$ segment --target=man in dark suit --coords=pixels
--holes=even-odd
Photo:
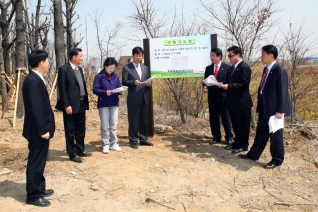
[[[49,63],[47,51],[37,50],[28,55],[28,61],[32,69],[26,77],[23,83],[22,91],[25,110],[25,115],[23,131],[23,135],[28,141],[28,146],[29,150],[28,161],[26,171],[26,186],[27,196],[26,203],[38,206],[49,206],[50,202],[43,198],[53,195],[54,191],[51,189],[46,189],[46,182],[43,174],[46,163],[48,152],[50,138],[52,138],[54,134],[55,128],[54,116],[43,76],[48,72]]]
[[[60,98],[57,103],[56,109],[63,111],[63,115],[64,127],[66,142],[66,147],[70,160],[79,163],[83,162],[81,157],[88,157],[93,155],[85,150],[84,142],[86,126],[85,125],[85,113],[89,108],[88,95],[85,81],[82,68],[79,66],[83,60],[83,54],[81,48],[75,48],[70,51],[69,54],[70,61],[61,67],[59,68],[58,77],[59,90]]]
[[[144,50],[140,47],[135,47],[132,51],[133,58],[132,62],[123,67],[122,76],[122,83],[124,86],[128,86],[128,90],[127,103],[128,112],[129,130],[128,130],[130,146],[135,149],[138,149],[138,137],[140,141],[140,145],[153,146],[153,143],[148,141],[148,112],[149,92],[151,83],[141,83],[151,77],[147,66],[141,64],[143,57]]]
[[[220,117],[221,116],[222,121],[225,133],[225,138],[228,145],[231,145],[233,137],[231,130],[231,122],[230,117],[228,111],[224,106],[224,102],[226,94],[225,90],[216,86],[208,86],[204,85],[203,89],[204,93],[208,93],[209,115],[211,131],[213,136],[213,140],[208,144],[212,145],[218,142],[221,142]],[[205,79],[211,75],[214,75],[218,82],[226,83],[228,75],[231,70],[231,66],[222,62],[222,51],[218,48],[213,48],[210,53],[210,57],[212,64],[206,67],[204,78]]]
[[[277,63],[276,59],[278,55],[278,51],[276,47],[272,45],[268,45],[263,47],[262,48],[262,54],[261,58],[263,63],[266,65],[258,91],[258,99],[257,112],[259,113],[259,117],[257,127],[254,143],[250,150],[247,154],[240,154],[239,156],[245,159],[258,160],[267,144],[268,138],[270,138],[270,151],[272,159],[269,163],[264,166],[264,168],[271,169],[281,165],[284,159],[283,128],[273,133],[269,133],[269,127],[268,123],[271,116],[275,116],[276,119],[283,119],[283,116],[288,116],[292,113],[288,89],[288,76],[284,67]]]
[[[251,70],[249,66],[242,59],[242,48],[235,46],[231,46],[233,47],[228,48],[228,57],[232,65],[231,70],[228,79],[227,84],[223,84],[221,87],[227,91],[226,96],[226,106],[229,111],[233,128],[235,134],[234,141],[231,145],[226,147],[227,151],[228,150],[232,149],[232,153],[236,153],[248,150],[249,140],[250,125],[251,113],[251,108],[253,105],[249,89],[250,80],[251,76]]]

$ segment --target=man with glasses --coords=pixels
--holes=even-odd
[[[234,138],[234,142],[226,147],[227,150],[232,150],[232,153],[237,153],[248,150],[249,140],[250,125],[251,113],[251,108],[253,105],[250,93],[249,92],[249,87],[251,76],[251,70],[248,64],[242,60],[242,49],[237,46],[233,46],[228,49],[228,57],[232,65],[231,70],[228,77],[227,84],[223,84],[218,87],[220,87],[227,91],[225,101],[225,105],[229,112],[235,136]]]

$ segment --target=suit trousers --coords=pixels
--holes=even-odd
[[[101,128],[100,126],[101,132],[101,137],[103,142],[103,146],[108,145],[112,145],[116,143],[118,143],[117,133],[118,113],[118,106],[115,106],[111,107],[106,107],[98,108],[99,113],[101,122]],[[110,134],[110,138],[109,140],[109,136]]]
[[[269,128],[268,123],[269,119],[265,116],[262,110],[260,110],[259,113],[259,117],[257,126],[256,135],[254,140],[254,144],[252,146],[250,150],[247,154],[250,158],[257,160],[259,159],[267,144],[269,137],[270,139],[270,151],[272,158],[272,160],[276,160],[280,162],[283,162],[284,158],[284,154],[283,135],[283,129],[278,130],[274,133],[269,133]]]
[[[80,109],[78,113],[73,113],[70,115],[63,111],[64,128],[66,141],[66,146],[67,152],[69,155],[69,157],[74,157],[79,153],[81,153],[85,151],[84,141],[85,135],[86,126],[85,125],[85,121],[86,109],[84,100],[80,100]]]
[[[129,142],[134,144],[138,143],[138,132],[139,134],[139,138],[140,142],[144,142],[148,141],[148,104],[146,104],[143,100],[141,105],[128,105],[128,114],[129,128],[128,132],[129,136]]]
[[[229,110],[229,112],[233,128],[234,133],[235,135],[234,139],[233,148],[248,147],[249,143],[250,124],[251,116],[251,109],[247,109],[245,110]]]
[[[28,146],[29,152],[27,165],[26,172],[26,183],[27,199],[30,200],[34,200],[43,196],[40,194],[45,190],[46,184],[44,175],[43,175],[48,153],[49,144],[49,140],[48,140],[40,138],[37,140],[28,140]]]
[[[232,141],[233,137],[232,131],[231,130],[232,126],[231,121],[228,110],[224,107],[224,104],[214,101],[210,103],[209,104],[209,114],[211,131],[213,136],[213,140],[216,141],[220,141],[222,137],[221,135],[220,124],[220,115],[222,120],[223,126],[225,133],[225,137],[226,141]]]

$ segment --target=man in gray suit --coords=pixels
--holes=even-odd
[[[149,92],[151,83],[142,83],[150,77],[150,74],[147,66],[141,64],[143,57],[144,50],[140,47],[135,47],[132,51],[133,58],[133,62],[128,64],[123,67],[122,76],[122,85],[128,86],[128,90],[127,103],[128,112],[129,130],[128,130],[130,146],[135,149],[138,149],[138,138],[139,136],[140,145],[153,146],[153,143],[148,141],[148,112]]]

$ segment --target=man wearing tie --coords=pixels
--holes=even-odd
[[[152,146],[154,144],[148,141],[148,112],[149,92],[151,84],[150,82],[144,84],[140,83],[150,78],[150,74],[147,66],[141,64],[143,57],[144,50],[140,47],[135,47],[132,51],[133,59],[132,63],[130,63],[123,67],[122,76],[122,84],[128,87],[127,105],[128,113],[129,128],[128,130],[130,146],[135,149],[138,149],[138,137],[141,145]]]
[[[228,150],[232,149],[232,153],[237,153],[248,150],[250,129],[251,109],[253,105],[251,97],[249,90],[249,86],[251,77],[251,70],[247,63],[242,60],[242,48],[235,46],[231,46],[233,47],[228,48],[228,57],[232,65],[231,69],[231,73],[229,75],[227,83],[220,86],[227,91],[226,96],[226,106],[229,111],[230,116],[235,136],[232,145],[226,147],[227,151]]]
[[[220,128],[220,115],[222,120],[223,126],[225,133],[225,138],[228,145],[231,145],[233,137],[231,130],[231,122],[229,114],[227,109],[225,108],[224,103],[226,92],[225,90],[216,86],[208,86],[204,85],[203,89],[204,93],[208,93],[209,115],[211,131],[213,136],[213,140],[208,144],[212,145],[218,142],[221,142],[221,137],[222,139]],[[231,66],[222,62],[222,53],[221,49],[217,48],[213,48],[210,53],[210,57],[212,64],[206,67],[204,78],[205,79],[211,75],[214,75],[218,82],[226,83],[229,74],[231,70]]]
[[[254,143],[250,150],[247,154],[241,154],[238,156],[244,159],[258,160],[266,146],[268,140],[270,137],[270,151],[272,159],[269,163],[264,166],[264,168],[271,169],[281,165],[284,159],[283,129],[280,129],[274,133],[269,133],[269,127],[268,122],[270,117],[273,116],[278,119],[283,119],[283,117],[291,115],[291,107],[288,89],[288,76],[284,67],[277,63],[276,59],[278,55],[278,51],[276,47],[272,45],[268,45],[263,47],[262,48],[262,53],[261,60],[266,65],[258,91],[258,99],[257,112],[259,113],[259,117],[257,127]]]
[[[75,48],[70,51],[69,54],[70,61],[61,67],[59,68],[58,77],[58,81],[60,98],[57,103],[56,109],[63,111],[64,131],[65,131],[66,147],[70,160],[79,163],[83,162],[81,157],[88,157],[93,155],[85,150],[84,140],[86,127],[85,126],[85,116],[86,112],[89,108],[88,97],[87,90],[82,68],[79,66],[83,60],[83,54],[81,48]]]
[[[46,87],[44,77],[43,77],[48,71],[49,64],[47,52],[42,50],[34,50],[28,57],[28,62],[32,69],[26,77],[23,83],[22,91],[25,110],[25,116],[23,130],[23,135],[28,141],[29,152],[26,173],[26,186],[27,196],[26,203],[44,207],[50,205],[50,202],[43,198],[53,195],[54,191],[51,189],[46,189],[46,182],[43,174],[47,158],[50,138],[52,138],[54,134],[55,128],[54,115],[51,107],[48,93]]]

